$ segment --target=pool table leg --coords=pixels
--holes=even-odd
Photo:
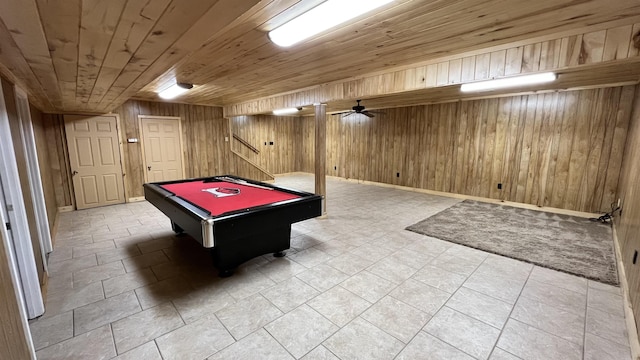
[[[273,253],[273,256],[277,258],[283,257],[287,254],[286,253],[285,251],[281,251]]]
[[[184,231],[180,226],[175,223],[176,222],[171,221],[171,226],[173,231],[177,234],[182,234]]]

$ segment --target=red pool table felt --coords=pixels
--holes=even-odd
[[[299,198],[299,196],[292,194],[276,190],[271,190],[223,181],[217,182],[189,181],[162,185],[161,187],[190,202],[210,212],[211,216],[217,216],[229,212],[247,209],[258,206]],[[205,189],[222,188],[239,189],[240,193],[236,195],[223,197],[217,197]]]

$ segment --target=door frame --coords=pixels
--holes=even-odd
[[[43,261],[44,271],[48,273],[47,254],[53,251],[52,241],[43,188],[35,137],[28,99],[26,92],[17,86],[14,86],[17,111],[20,118],[20,132],[22,137],[27,163],[30,189],[32,196],[34,211],[36,218],[38,235]],[[22,108],[20,102],[26,106],[26,110]]]
[[[30,233],[26,215],[24,200],[22,194],[9,122],[3,91],[0,85],[0,169],[2,174],[7,174],[1,179],[0,188],[4,193],[2,203],[6,200],[14,210],[6,213],[12,228],[9,239],[12,244],[8,247],[10,251],[9,255],[12,259],[10,265],[14,273],[19,274],[20,288],[22,296],[21,300],[24,304],[28,318],[34,318],[44,313],[44,306],[32,244],[29,238]],[[3,208],[2,213],[6,212]]]
[[[123,137],[120,130],[122,129],[119,114],[115,113],[97,114],[68,113],[63,115],[63,127],[66,127],[66,120],[64,115],[75,116],[85,116],[89,117],[104,116],[110,116],[115,117],[116,123],[116,129],[119,152],[119,159],[122,172],[122,177],[124,196],[124,203],[128,203],[129,186],[126,180],[126,170],[124,152]],[[72,191],[71,196],[73,210],[77,210],[77,207],[75,195],[76,190],[72,180],[71,167],[69,155],[69,145],[66,140],[66,134],[65,139],[67,155],[67,160],[69,164],[68,177],[71,183],[70,190]]]
[[[147,183],[148,181],[148,171],[144,171],[147,167],[146,160],[146,156],[144,143],[143,120],[148,119],[173,120],[178,120],[179,128],[180,155],[182,160],[182,178],[186,178],[185,171],[186,166],[185,161],[184,154],[182,125],[182,121],[181,117],[171,116],[140,115],[138,115],[138,126],[140,133],[140,140],[142,161],[144,177],[144,182]]]

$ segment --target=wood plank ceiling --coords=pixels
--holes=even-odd
[[[358,76],[428,60],[540,36],[613,22],[619,25],[640,23],[640,0],[509,0],[397,0],[376,14],[359,18],[348,25],[290,48],[279,48],[268,40],[267,32],[317,4],[322,0],[4,0],[0,4],[0,69],[3,74],[27,89],[33,103],[47,112],[102,112],[111,111],[130,98],[157,100],[156,91],[176,81],[193,83],[196,87],[178,101],[197,104],[226,105]],[[403,100],[396,96],[390,99],[398,106]]]

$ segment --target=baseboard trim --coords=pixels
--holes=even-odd
[[[139,196],[141,197],[136,197],[128,198],[127,202],[131,203],[132,202],[141,202],[146,200],[144,196]]]
[[[625,270],[622,260],[621,250],[618,238],[615,223],[613,229],[614,246],[616,255],[618,274],[624,304],[625,319],[632,359],[636,360],[640,359],[640,341],[638,335],[638,331],[630,299],[629,288]]]
[[[75,210],[74,206],[61,206],[63,207],[58,207],[58,211],[63,213],[66,212],[70,212]]]

